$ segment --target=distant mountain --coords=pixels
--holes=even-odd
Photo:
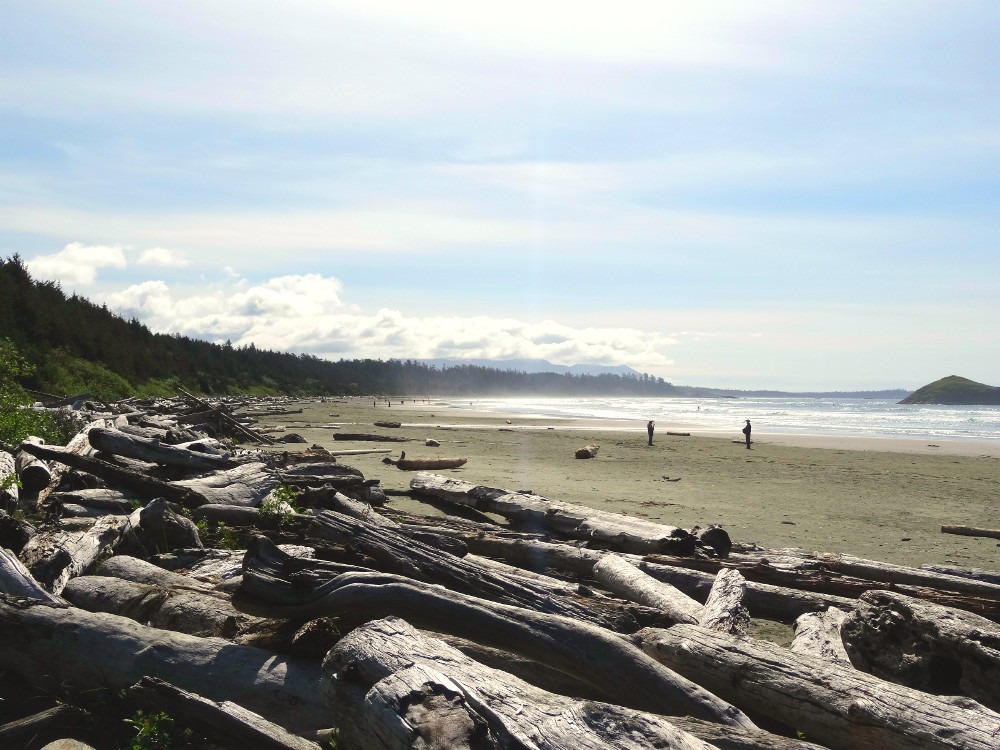
[[[502,360],[486,359],[478,359],[438,358],[415,360],[422,364],[439,368],[463,366],[473,366],[508,371],[528,373],[549,373],[579,375],[600,375],[604,374],[623,375],[641,375],[638,371],[626,365],[610,366],[594,364],[576,364],[569,366],[554,364],[543,359],[506,359]]]
[[[920,388],[898,403],[904,404],[978,405],[1000,405],[1000,388],[979,383],[956,375],[952,375],[933,382]]]

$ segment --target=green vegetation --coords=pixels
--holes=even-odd
[[[147,714],[140,710],[124,721],[136,728],[136,735],[127,750],[168,750],[173,746],[172,737],[174,721],[170,716],[161,711],[154,714]]]
[[[919,389],[898,403],[905,404],[975,405],[1000,405],[1000,387],[995,387],[976,382],[956,375],[952,375],[933,382]]]
[[[274,490],[259,506],[258,511],[263,518],[273,521],[276,525],[281,526],[291,523],[296,513],[300,513],[299,499],[301,491],[293,486],[281,485]]]
[[[179,388],[206,395],[248,394],[255,395],[353,395],[386,394],[395,396],[454,395],[510,395],[525,394],[559,396],[589,395],[656,396],[679,395],[679,389],[662,379],[645,375],[528,373],[474,366],[440,368],[413,361],[367,359],[330,361],[311,356],[260,350],[252,344],[237,347],[228,342],[217,344],[182,336],[153,333],[137,319],[127,320],[75,294],[67,297],[57,283],[34,281],[18,255],[0,261],[0,327],[26,359],[37,366],[23,382],[24,387],[60,397],[87,392],[99,400],[109,401],[137,395],[175,396]]]
[[[0,446],[14,447],[31,434],[40,437],[47,442],[63,445],[78,429],[70,417],[58,418],[48,413],[38,412],[28,408],[34,400],[19,382],[32,376],[35,368],[21,357],[17,349],[9,339],[0,339]]]

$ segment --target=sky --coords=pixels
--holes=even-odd
[[[33,274],[163,332],[330,358],[541,358],[557,364],[624,364],[680,385],[797,390],[914,389],[951,373],[1000,386],[1000,2],[986,1],[846,0],[553,1],[351,0],[78,2],[5,0],[0,33],[0,257],[19,254]]]

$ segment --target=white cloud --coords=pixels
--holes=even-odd
[[[449,357],[484,358],[543,358],[558,364],[594,363],[625,364],[660,372],[672,363],[666,352],[677,342],[669,336],[631,328],[572,327],[553,321],[527,322],[509,318],[442,316],[410,316],[388,308],[366,313],[342,301],[342,284],[338,279],[313,275],[277,277],[245,289],[227,288],[183,297],[174,295],[163,281],[148,281],[106,296],[104,301],[120,315],[139,318],[156,331],[180,334],[217,341],[231,340],[235,346],[254,344],[257,348],[306,353],[333,358],[426,358]]]
[[[62,282],[86,285],[93,283],[100,268],[109,267],[123,269],[127,265],[123,248],[117,245],[86,245],[77,242],[66,245],[62,251],[51,255],[40,255],[26,261],[26,265],[32,277],[55,280]]]
[[[144,265],[165,268],[180,268],[188,266],[190,263],[184,255],[184,254],[178,251],[161,247],[156,247],[145,250],[141,253],[137,263]]]

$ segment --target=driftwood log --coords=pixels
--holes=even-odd
[[[593,607],[589,601],[578,601],[566,596],[554,595],[550,588],[537,586],[520,578],[514,579],[476,561],[456,557],[435,547],[398,533],[390,526],[353,518],[331,511],[317,512],[307,532],[310,539],[347,543],[370,558],[374,563],[367,566],[427,583],[441,584],[454,591],[489,600],[553,614],[558,614],[615,629],[628,629],[627,623],[609,618],[607,613]]]
[[[842,627],[844,645],[851,660],[859,668],[883,678],[935,694],[966,695],[996,710],[1000,710],[1000,626],[977,615],[921,601],[891,591],[871,591],[860,597],[855,610],[846,619]]]
[[[652,578],[627,561],[614,555],[604,555],[593,565],[592,573],[597,582],[610,591],[625,598],[662,611],[674,623],[697,623],[702,611],[702,605],[671,585]]]
[[[206,498],[199,495],[196,489],[183,486],[180,482],[176,483],[160,481],[142,473],[89,456],[74,452],[69,448],[57,448],[53,446],[32,445],[27,443],[22,445],[23,450],[47,461],[58,463],[98,476],[112,486],[130,489],[150,497],[160,497],[192,507],[209,502]]]
[[[744,637],[740,638],[691,625],[677,625],[665,630],[643,630],[635,638],[647,653],[723,698],[748,711],[767,716],[803,733],[833,750],[899,750],[932,749],[995,750],[1000,732],[1000,714],[966,698],[942,698],[889,682],[828,659],[797,654],[770,643]]]
[[[258,750],[321,750],[317,743],[292,734],[263,717],[227,700],[216,701],[188,692],[157,678],[146,676],[127,691],[127,701],[150,712],[164,711],[179,723],[195,730],[209,740],[231,747],[241,746]]]
[[[703,627],[736,635],[745,635],[749,629],[750,621],[749,611],[742,605],[747,583],[737,570],[726,569],[719,571],[697,623]]]
[[[439,475],[419,473],[410,482],[411,491],[484,511],[498,513],[523,526],[533,528],[550,529],[574,538],[583,539],[621,551],[634,553],[669,552],[682,555],[695,553],[695,537],[683,529],[653,523],[642,519],[604,512],[583,506],[548,500],[540,496],[485,487]]]
[[[233,601],[237,609],[260,616],[298,618],[333,616],[353,625],[373,619],[394,616],[401,617],[419,628],[448,633],[535,659],[598,687],[622,706],[665,714],[684,714],[732,725],[753,726],[743,714],[691,682],[674,674],[610,631],[579,620],[487,601],[394,575],[362,571],[345,572],[326,582],[306,602],[293,588],[303,588],[304,580],[297,575],[294,583],[276,576],[271,564],[262,573],[254,569],[253,549],[248,552],[242,584]],[[265,539],[258,538],[254,541],[273,561],[277,551]]]
[[[127,517],[107,515],[99,519],[88,528],[76,530],[58,528],[40,532],[34,536],[22,550],[19,557],[31,574],[43,588],[58,596],[71,578],[82,574],[91,566],[109,549],[114,549],[121,540],[129,524]]]
[[[836,660],[846,665],[851,663],[843,642],[841,630],[847,615],[846,611],[831,608],[824,613],[805,613],[795,620],[795,635],[789,649],[794,653],[804,654]]]
[[[424,635],[396,617],[371,622],[342,638],[324,661],[324,686],[331,708],[344,719],[341,730],[349,747],[395,750],[423,748],[475,748],[479,750],[575,750],[579,748],[616,748],[631,750],[665,746],[679,750],[710,750],[711,746],[671,724],[666,718],[603,703],[581,701],[546,692],[504,672],[482,666],[442,642]]]
[[[94,428],[88,434],[88,438],[93,448],[100,452],[136,459],[165,466],[171,466],[194,471],[210,471],[231,468],[237,464],[230,457],[191,450],[168,444],[159,440],[133,435],[117,430]]]
[[[202,638],[146,626],[123,617],[41,602],[0,596],[0,663],[37,689],[56,696],[100,699],[100,688],[115,692],[128,689],[146,675],[155,675],[185,690],[219,701],[230,700],[294,732],[304,734],[331,726],[336,720],[319,698],[320,668],[315,662],[284,657],[262,649],[238,645],[220,638]]]
[[[0,545],[0,593],[14,597],[21,597],[37,599],[54,603],[63,603],[62,599],[41,586],[16,556],[10,551]]]
[[[992,538],[1000,538],[1000,529],[990,529],[956,525],[942,525],[941,529],[942,533],[979,537]]]
[[[27,494],[35,494],[46,488],[51,480],[52,473],[49,467],[45,462],[20,448],[15,453],[16,469],[23,491]],[[45,444],[43,439],[29,435],[24,442],[36,444]],[[0,467],[0,479],[3,478],[4,470]]]

